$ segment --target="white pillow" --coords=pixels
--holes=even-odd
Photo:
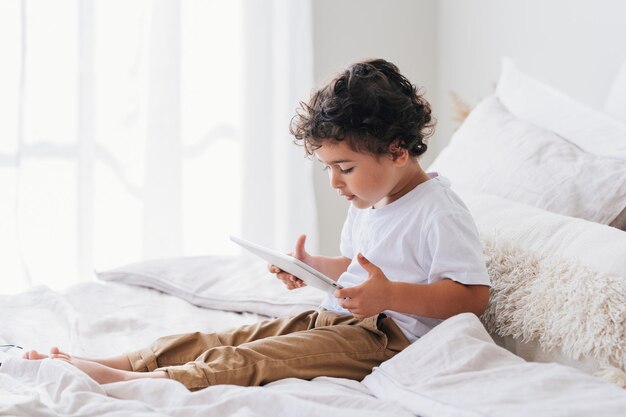
[[[267,271],[266,263],[255,257],[246,256],[237,257],[215,256],[202,256],[154,260],[135,263],[109,270],[95,273],[100,280],[109,281],[151,288],[183,299],[197,306],[215,309],[242,312],[250,312],[270,316],[286,316],[296,314],[305,310],[318,308],[324,295],[318,290],[306,287],[290,291],[272,274]]]
[[[606,364],[626,370],[626,289],[626,233],[611,227],[557,214],[487,194],[479,194],[456,188],[455,190],[467,205],[475,221],[483,243],[492,285],[490,306],[482,318],[489,330],[503,337],[510,337],[523,344],[514,347],[524,349],[523,343],[538,343],[539,350],[513,351],[527,359],[565,362],[588,371],[596,371]]]
[[[504,58],[502,64],[502,69],[496,90],[496,95],[512,114],[519,118],[554,132],[588,152],[598,155],[626,160],[626,126],[608,115],[595,111],[567,96],[519,71],[510,59]]]
[[[626,124],[626,63],[624,63],[614,81],[607,97],[605,104],[605,111],[610,115],[621,121],[621,122]]]
[[[569,216],[577,217],[604,224],[610,224],[626,206],[626,161],[598,156],[585,152],[552,132],[515,117],[504,107],[496,97],[489,97],[481,102],[470,114],[451,139],[450,143],[438,156],[429,169],[440,173],[451,180],[452,184],[477,191],[492,194]]]

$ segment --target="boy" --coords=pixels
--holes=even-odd
[[[321,375],[360,380],[383,361],[392,357],[444,319],[463,312],[482,314],[487,305],[490,285],[476,228],[467,209],[442,178],[424,172],[416,158],[427,150],[424,141],[432,129],[429,105],[393,64],[383,60],[372,60],[353,65],[313,95],[308,104],[303,104],[292,121],[291,132],[309,155],[315,155],[329,173],[330,185],[352,203],[341,236],[341,257],[310,256],[305,250],[305,236],[299,236],[293,255],[345,286],[326,298],[319,310],[304,312],[294,317],[265,321],[218,334],[191,333],[160,338],[149,347],[129,354],[107,359],[89,360],[72,357],[53,347],[50,357],[71,362],[101,383],[141,378],[172,378],[194,390],[217,384],[261,385],[287,377],[310,379]],[[303,286],[303,282],[269,264],[269,269],[291,289]],[[32,351],[25,354],[26,359],[41,359],[47,356]]]

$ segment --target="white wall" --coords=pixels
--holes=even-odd
[[[402,0],[314,0],[314,74],[317,85],[351,62],[368,57],[384,57],[395,63],[412,82],[426,87],[426,97],[431,101],[438,123],[435,136],[430,141],[429,150],[421,160],[425,168],[448,142],[456,127],[449,92],[454,92],[472,106],[492,92],[498,77],[501,55],[511,56],[522,70],[593,107],[601,108],[611,84],[626,56],[626,0]],[[321,252],[330,255],[338,254],[338,239],[347,204],[339,199],[329,187],[323,173],[318,170],[315,177],[319,214]]]
[[[435,0],[393,0],[389,1],[369,0],[315,0],[313,5],[314,21],[314,74],[316,85],[320,86],[336,73],[352,63],[363,59],[377,57],[385,58],[396,64],[404,74],[414,83],[425,88],[427,98],[432,101],[436,100],[434,92],[435,88],[436,4]],[[336,192],[329,187],[326,173],[322,172],[320,164],[316,163],[320,168],[315,170],[315,184],[318,207],[320,231],[320,253],[333,256],[339,255],[339,236],[348,205],[346,201],[339,198]]]
[[[437,139],[434,148],[435,153],[446,145],[456,125],[451,122],[452,112],[449,92],[453,91],[472,106],[492,92],[499,75],[500,57],[506,55],[511,56],[520,69],[593,107],[601,108],[611,84],[626,56],[626,2],[618,0],[477,0],[469,1],[439,0],[437,51],[437,102],[436,112],[440,120]]]

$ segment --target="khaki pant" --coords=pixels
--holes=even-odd
[[[191,391],[218,384],[231,384],[245,386],[263,385],[283,378],[294,377],[308,380],[320,376],[338,377],[361,380],[376,366],[408,346],[409,342],[394,321],[383,314],[359,320],[350,315],[341,315],[324,310],[304,312],[294,317],[269,320],[218,333],[192,333],[168,336],[156,340],[150,347],[127,354],[134,371],[144,371],[164,370],[169,377],[182,383]]]

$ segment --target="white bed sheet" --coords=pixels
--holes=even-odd
[[[28,361],[18,359],[7,353],[0,356],[0,415],[21,416],[107,416],[122,415],[145,416],[186,416],[199,415],[242,416],[294,415],[311,416],[343,415],[348,416],[409,416],[413,414],[394,404],[374,398],[360,382],[334,378],[319,378],[314,381],[288,379],[262,387],[219,386],[192,393],[176,381],[164,380],[144,380],[100,386],[71,365],[56,360]],[[46,352],[53,345],[75,354],[95,357],[108,356],[143,347],[162,335],[194,331],[216,331],[268,318],[260,315],[200,308],[178,298],[150,289],[119,284],[91,282],[74,286],[61,294],[41,286],[19,295],[0,297],[0,316],[4,321],[0,329],[0,343],[12,343]]]
[[[249,313],[238,313],[200,308],[180,299],[147,288],[111,283],[91,282],[72,286],[61,294],[44,287],[36,287],[17,296],[0,297],[0,317],[12,317],[1,324],[0,339],[28,347],[48,351],[51,346],[57,346],[77,355],[104,356],[114,355],[146,346],[159,336],[194,331],[215,331],[250,323],[266,317]]]
[[[336,378],[317,378],[312,381],[287,379],[261,387],[218,386],[191,393],[178,382],[169,380],[141,380],[100,386],[70,364],[55,360],[27,361],[0,354],[0,415],[21,416],[185,416],[208,415],[231,416],[409,416],[413,415],[445,417],[472,416],[587,416],[592,414],[610,417],[626,415],[626,392],[615,385],[564,366],[528,363],[494,344],[476,317],[468,313],[447,320],[360,382]],[[61,294],[40,287],[19,295],[0,297],[0,343],[11,342],[45,350],[54,344],[78,355],[106,356],[143,346],[164,334],[201,330],[217,330],[265,318],[255,314],[242,314],[199,308],[177,298],[148,289],[117,284],[88,283],[75,286]]]

